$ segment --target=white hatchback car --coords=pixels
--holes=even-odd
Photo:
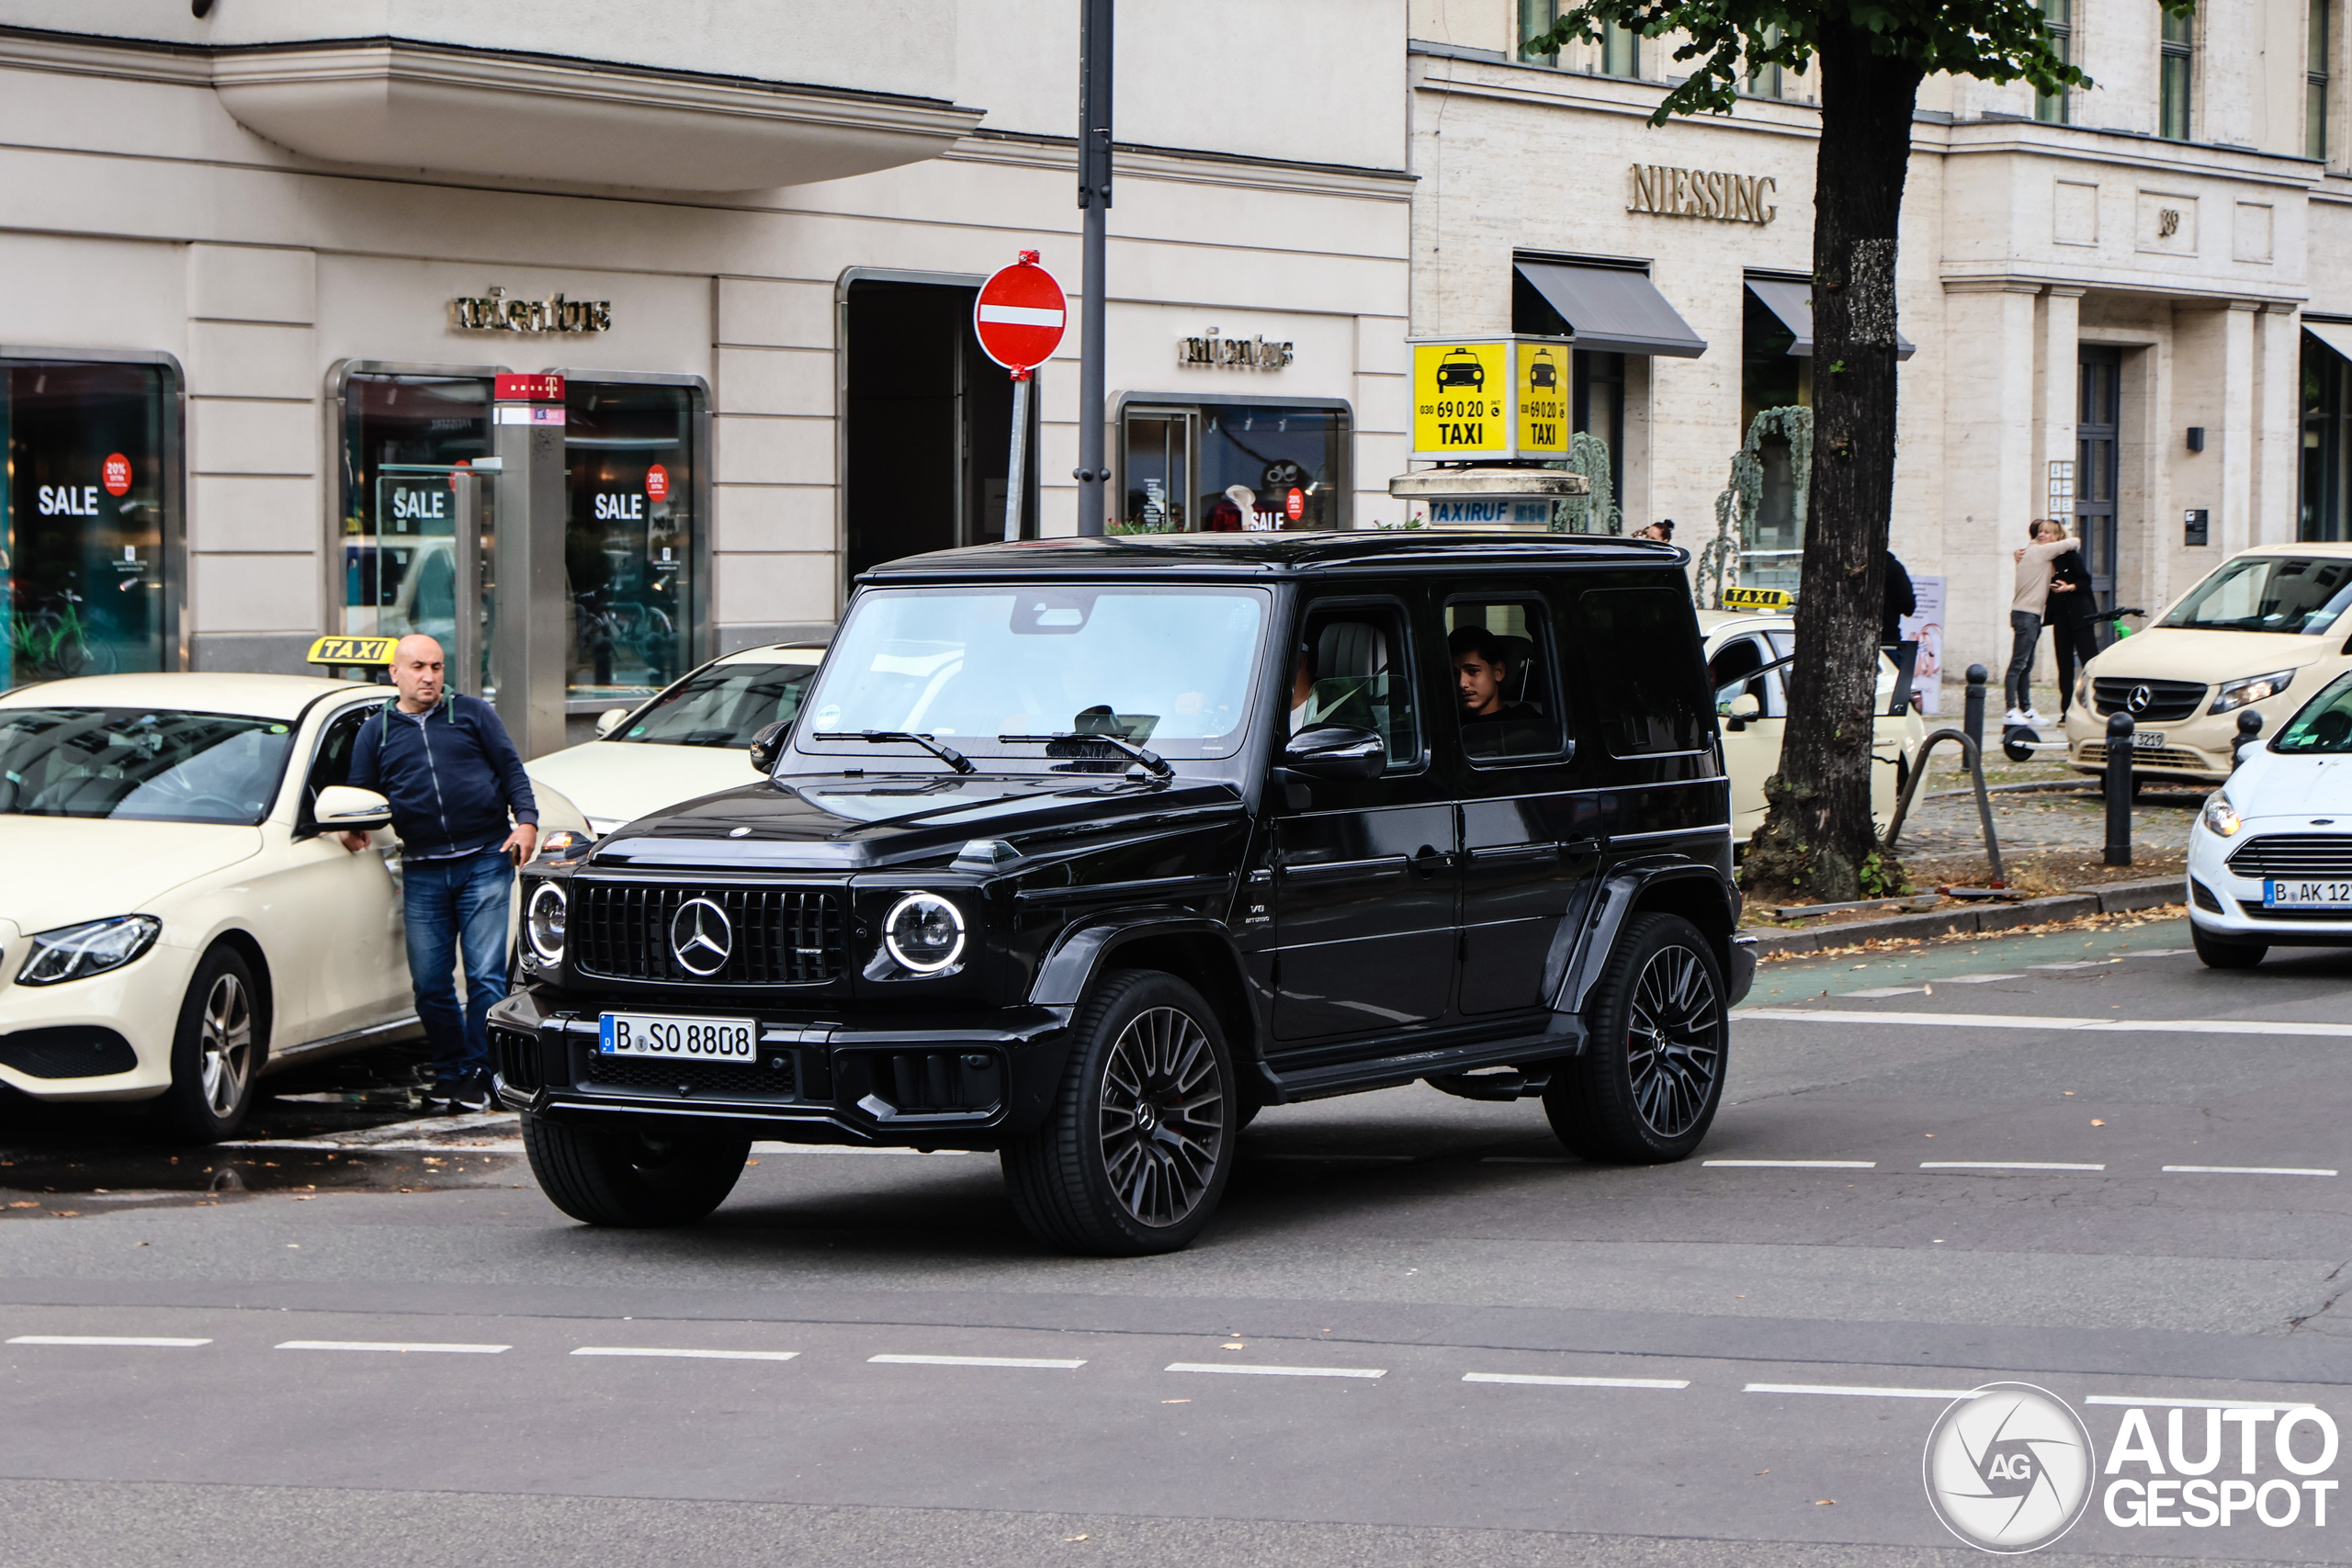
[[[585,813],[590,828],[600,838],[629,821],[695,798],[753,781],[746,750],[762,728],[794,717],[826,650],[820,643],[763,646],[729,654],[695,669],[634,710],[613,708],[598,717],[598,739],[532,760],[525,766],[535,784],[559,790]]]
[[[275,1067],[401,1039],[417,1028],[406,964],[397,849],[387,830],[358,854],[346,851],[314,812],[320,790],[342,784],[358,728],[391,694],[385,686],[293,675],[115,674],[58,681],[0,694],[0,1085],[42,1101],[155,1101],[175,1133],[206,1140],[232,1135],[248,1111],[259,1076]],[[541,791],[542,831],[586,827],[568,801]],[[389,819],[380,795],[345,788],[358,822]]]
[[[2271,946],[2352,947],[2352,672],[2346,672],[2315,693],[2268,743],[2249,745],[2225,786],[2210,796],[2192,832],[2187,868],[2195,951],[2205,964],[2220,968],[2252,968]]]

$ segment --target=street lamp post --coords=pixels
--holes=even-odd
[[[1104,284],[1107,210],[1112,202],[1113,26],[1114,0],[1081,0],[1080,109],[1078,204],[1083,212],[1080,409],[1080,447],[1078,533],[1095,536],[1105,532],[1105,484],[1109,477],[1104,441]]]

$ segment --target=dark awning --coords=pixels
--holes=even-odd
[[[1746,288],[1793,333],[1796,341],[1789,351],[1792,355],[1810,356],[1813,351],[1810,284],[1752,278],[1746,279]],[[1916,346],[1897,331],[1897,359],[1908,359],[1916,351]]]
[[[1570,325],[1577,349],[1681,357],[1700,357],[1707,346],[1642,271],[1549,262],[1520,261],[1515,268]]]

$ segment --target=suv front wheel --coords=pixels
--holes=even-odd
[[[1067,1252],[1132,1257],[1179,1250],[1206,1224],[1230,1176],[1239,1110],[1229,1053],[1216,1014],[1193,987],[1162,971],[1131,970],[1115,973],[1096,991],[1073,1024],[1074,1042],[1059,1091],[1042,1128],[1001,1150],[1001,1163],[1021,1222],[1039,1241]]]
[[[750,1137],[629,1125],[584,1125],[552,1122],[526,1112],[521,1125],[530,1166],[546,1196],[568,1216],[594,1225],[650,1228],[692,1224],[706,1217],[728,1197],[746,1167]]]
[[[1712,947],[1696,927],[1679,916],[1648,912],[1629,920],[1586,1012],[1589,1030],[1586,1052],[1554,1077],[1543,1099],[1555,1133],[1574,1154],[1598,1162],[1661,1163],[1686,1158],[1702,1142],[1721,1100],[1728,1015],[1719,967]]]

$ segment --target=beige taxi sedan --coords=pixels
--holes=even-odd
[[[234,1134],[267,1072],[403,1038],[417,1029],[406,964],[397,846],[387,829],[357,854],[342,848],[334,830],[389,822],[382,796],[343,785],[358,728],[391,695],[388,687],[297,675],[113,674],[57,681],[0,695],[0,1085],[40,1102],[151,1101],[172,1133],[208,1141]],[[543,835],[586,825],[558,792],[539,792]]]

